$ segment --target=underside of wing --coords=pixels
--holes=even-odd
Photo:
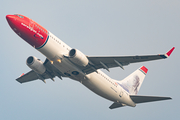
[[[144,96],[134,95],[130,95],[130,99],[131,98],[133,102],[137,104],[138,103],[152,102],[157,101],[166,100],[173,99],[169,97],[165,97],[151,96]]]
[[[32,81],[38,79],[38,77],[36,73],[32,70],[31,71],[20,77],[16,79],[18,82],[22,83]]]

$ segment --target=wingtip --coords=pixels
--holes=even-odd
[[[169,97],[170,100],[173,100],[171,99],[173,98]]]
[[[176,47],[174,47],[170,49],[170,50],[165,54],[169,57],[175,48]]]
[[[21,77],[25,75],[23,72],[19,77]]]

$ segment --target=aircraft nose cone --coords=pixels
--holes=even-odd
[[[10,21],[14,20],[15,16],[13,15],[6,15],[6,18],[8,22],[12,22]]]
[[[8,22],[11,27],[14,25],[15,20],[15,16],[13,15],[6,15],[6,18]]]

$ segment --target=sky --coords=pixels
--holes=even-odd
[[[0,61],[0,77],[0,120],[54,120],[61,119],[65,120],[78,119],[94,120],[125,119],[131,119],[135,120],[144,119],[148,120],[159,119],[168,120],[174,118],[180,118],[179,110],[180,106],[179,101],[180,97],[179,93],[180,89],[179,71],[180,35],[180,0],[137,0],[139,1],[130,0],[68,0],[1,0],[0,9],[0,30],[1,34]],[[35,56],[43,61],[47,58],[33,48],[14,33],[8,24],[5,18],[6,14],[16,14],[16,13],[24,15],[32,19],[47,29],[71,47],[78,49],[88,56],[111,56],[164,54],[173,47],[176,47],[169,59],[140,63],[132,64],[125,66],[125,70],[118,68],[112,68],[109,72],[102,70],[112,78],[117,80],[121,80],[143,65],[147,67],[149,70],[138,94],[139,95],[170,96],[172,100],[140,104],[134,108],[130,107],[126,107],[110,110],[109,107],[112,102],[100,97],[92,92],[80,83],[67,78],[60,79],[55,77],[55,83],[51,80],[46,80],[46,84],[39,80],[22,84],[18,83],[15,79],[19,77],[22,73],[25,73],[31,70],[26,64],[26,59],[31,55]]]

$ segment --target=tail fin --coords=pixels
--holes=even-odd
[[[141,86],[146,74],[148,70],[145,66],[143,66],[141,67],[135,71],[127,77],[121,81],[119,82],[120,86],[124,88],[130,95],[136,95],[138,92]]]

